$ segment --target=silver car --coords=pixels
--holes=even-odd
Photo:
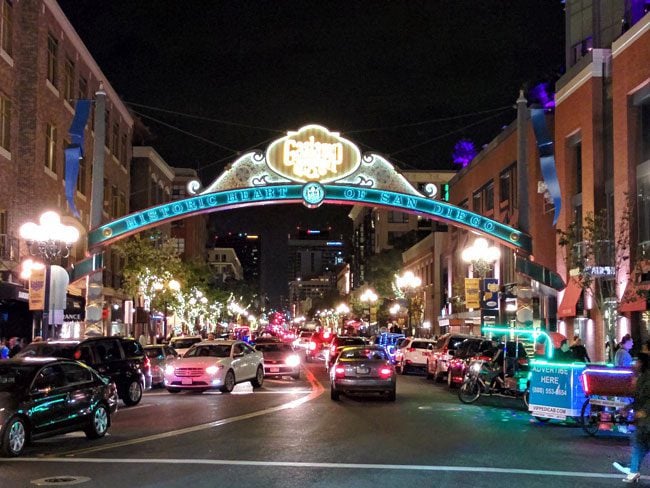
[[[150,345],[144,346],[144,351],[150,362],[151,378],[151,387],[164,386],[164,378],[165,368],[167,364],[177,358],[179,355],[173,347],[161,344],[156,345]]]
[[[340,394],[361,393],[377,393],[385,395],[389,401],[396,401],[396,374],[394,365],[385,349],[381,346],[355,346],[342,349],[330,370],[331,400],[339,400]]]
[[[292,345],[282,342],[276,341],[274,342],[264,342],[255,344],[255,350],[262,352],[264,363],[264,373],[266,377],[276,377],[289,376],[297,380],[300,376],[301,359],[299,354],[295,350]]]

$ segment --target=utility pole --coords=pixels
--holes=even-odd
[[[101,82],[95,96],[94,133],[91,199],[89,230],[93,230],[102,224],[102,216],[104,197],[104,172],[105,140],[106,131],[105,122],[106,93]],[[103,287],[103,272],[101,269],[92,273],[87,277],[85,323],[85,335],[106,335],[102,317],[102,312],[104,304]]]

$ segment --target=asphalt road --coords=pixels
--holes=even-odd
[[[343,398],[339,403],[329,398],[329,381],[321,364],[309,364],[303,380],[266,380],[262,389],[254,391],[248,383],[237,386],[234,393],[169,394],[164,390],[148,391],[139,406],[118,410],[108,436],[97,441],[87,441],[81,432],[35,442],[20,459],[0,459],[0,487],[66,486],[93,487],[221,487],[428,487],[449,486],[496,487],[505,483],[528,487],[585,487],[620,486],[622,476],[613,470],[611,462],[629,459],[629,440],[621,434],[589,437],[572,422],[542,424],[533,419],[516,400],[493,397],[479,400],[475,405],[462,405],[454,392],[419,375],[399,376],[397,401],[393,403],[379,398]],[[649,477],[640,482],[650,485]]]

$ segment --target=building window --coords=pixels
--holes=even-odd
[[[404,232],[388,232],[388,236],[387,237],[388,241],[388,245],[392,245],[391,246],[395,245],[404,234]]]
[[[63,79],[63,94],[65,100],[71,103],[74,98],[74,77],[75,69],[74,62],[68,58],[66,58],[64,66]]]
[[[0,146],[9,152],[11,149],[11,102],[7,99],[1,96],[0,97]]]
[[[110,191],[110,186],[107,178],[104,178],[103,183],[103,194],[104,192],[103,199],[104,197],[103,205],[103,209],[104,211],[108,211],[109,203],[111,198]]]
[[[480,191],[473,193],[472,202],[473,200],[472,206],[472,210],[476,213],[482,213],[482,196],[481,191]]]
[[[119,124],[114,122],[113,126],[111,136],[112,134],[111,143],[111,151],[115,157],[119,159]]]
[[[86,182],[88,167],[86,159],[82,157],[79,161],[79,170],[76,188],[79,193],[86,196]]]
[[[490,182],[483,190],[484,196],[485,207],[484,207],[486,211],[492,211],[494,208],[494,183]]]
[[[388,213],[387,220],[388,218],[388,223],[408,223],[409,221],[409,215],[405,213],[396,211],[389,211]]]
[[[45,156],[45,167],[54,173],[56,173],[56,158],[57,150],[56,146],[57,130],[55,126],[47,122],[46,127],[46,133]]]
[[[642,248],[644,253],[650,252],[650,161],[647,161],[637,167],[637,201],[638,223],[638,241]]]
[[[58,63],[58,42],[55,37],[49,33],[47,47],[48,45],[47,56],[47,79],[53,86],[57,87]]]
[[[647,103],[640,106],[641,118],[640,149],[640,163],[650,161],[650,103]]]
[[[126,134],[122,134],[121,139],[119,160],[126,166],[127,158],[127,138]]]
[[[516,187],[517,183],[516,179],[516,163],[506,169],[500,174],[499,183],[499,200],[501,204],[507,202],[511,208],[516,208],[516,198],[517,194]]]
[[[77,98],[82,100],[87,99],[88,95],[88,83],[86,79],[82,76],[79,76],[78,83],[78,92]]]
[[[0,46],[7,54],[12,55],[13,22],[13,14],[11,0],[2,0],[2,14],[0,28]]]

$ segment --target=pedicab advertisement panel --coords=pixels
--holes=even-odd
[[[564,420],[568,417],[580,417],[582,407],[586,398],[580,379],[581,375],[585,368],[585,364],[577,363],[567,364],[542,361],[532,361],[530,372],[529,411],[535,417]]]

